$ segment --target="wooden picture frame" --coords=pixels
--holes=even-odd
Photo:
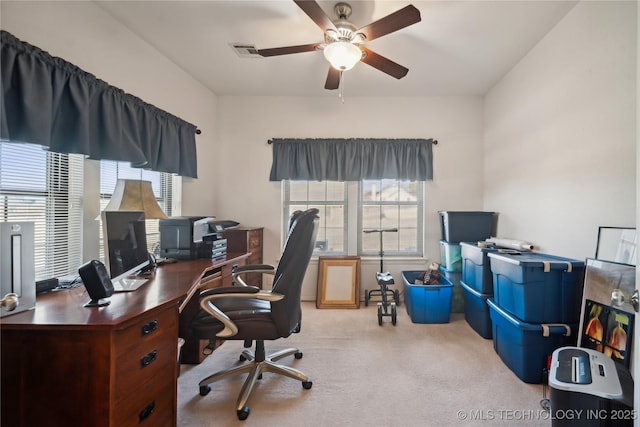
[[[360,257],[354,256],[341,256],[337,257],[320,257],[318,264],[318,274],[316,308],[359,308],[360,304]]]

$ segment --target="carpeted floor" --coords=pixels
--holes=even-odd
[[[235,404],[244,377],[231,378],[212,384],[212,391],[205,397],[198,395],[198,381],[211,373],[235,364],[242,349],[242,342],[228,341],[199,365],[183,365],[179,379],[178,398],[178,426],[185,426],[370,426],[487,426],[500,425],[551,426],[550,414],[539,405],[543,395],[543,386],[523,383],[500,359],[493,349],[492,341],[480,337],[466,322],[463,314],[453,313],[448,324],[413,324],[403,304],[398,309],[398,320],[395,328],[387,317],[382,327],[378,324],[375,304],[357,309],[316,309],[314,303],[303,303],[302,331],[286,339],[266,344],[268,353],[287,347],[298,346],[305,356],[298,361],[292,357],[281,361],[305,372],[314,381],[311,390],[304,390],[298,381],[266,373],[249,400],[250,415],[246,421],[237,420]]]

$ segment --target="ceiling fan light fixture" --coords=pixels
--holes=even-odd
[[[332,67],[340,71],[344,71],[349,70],[354,67],[357,62],[359,62],[362,57],[362,52],[359,47],[347,41],[338,41],[328,44],[324,49],[324,57],[328,60]]]

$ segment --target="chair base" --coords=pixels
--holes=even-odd
[[[297,359],[302,358],[303,354],[297,348],[291,348],[279,351],[270,355],[265,355],[264,341],[256,341],[256,348],[255,352],[249,349],[244,349],[239,360],[248,362],[240,366],[217,372],[205,378],[199,382],[200,395],[204,396],[209,393],[210,389],[209,384],[228,377],[244,374],[248,374],[236,402],[236,408],[238,416],[242,421],[249,416],[249,409],[247,406],[247,402],[254,387],[257,381],[262,378],[262,373],[269,372],[289,377],[301,381],[304,389],[310,389],[312,385],[311,379],[299,370],[275,362],[285,357],[293,355]]]

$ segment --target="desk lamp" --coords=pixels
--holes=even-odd
[[[151,181],[128,179],[118,179],[110,201],[104,210],[107,211],[144,211],[145,219],[164,219],[168,217],[162,210],[158,204],[152,189]]]

